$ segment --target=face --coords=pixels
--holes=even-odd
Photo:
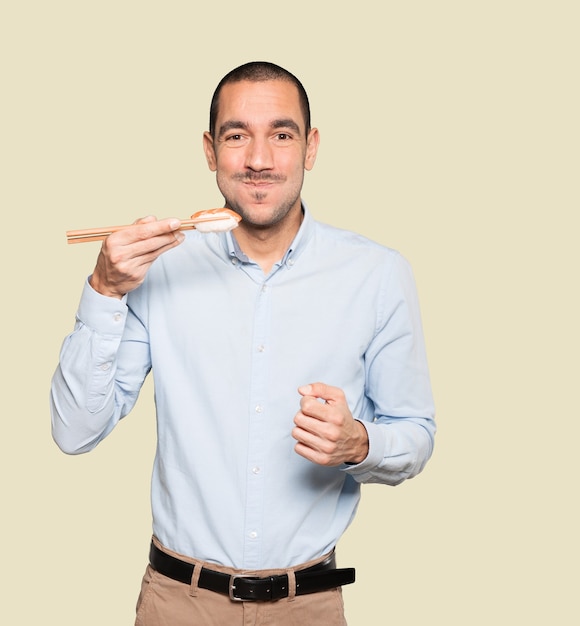
[[[279,80],[257,82],[243,81],[225,85],[221,91],[214,138],[208,133],[204,133],[204,149],[210,169],[216,172],[217,183],[228,207],[241,215],[245,227],[265,228],[279,224],[300,210],[300,196],[305,171],[313,167],[318,146],[318,131],[312,128],[306,137],[305,124],[300,106],[297,88],[292,83]]]

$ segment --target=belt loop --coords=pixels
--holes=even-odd
[[[199,580],[202,569],[201,563],[196,563],[193,568],[193,572],[190,585],[190,590],[189,595],[192,597],[197,597],[198,595],[199,584]]]
[[[296,581],[295,572],[292,568],[287,570],[288,582],[288,602],[294,601],[296,597]]]

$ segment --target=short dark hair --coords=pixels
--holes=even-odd
[[[311,128],[310,111],[310,107],[307,94],[301,82],[293,74],[281,67],[273,63],[262,61],[254,61],[242,65],[232,70],[221,79],[213,95],[210,108],[209,131],[212,136],[215,136],[215,125],[217,117],[219,105],[219,100],[222,88],[227,84],[244,81],[259,82],[273,80],[281,80],[294,84],[298,90],[299,100],[305,123],[305,132],[307,135]]]

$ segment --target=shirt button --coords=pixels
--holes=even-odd
[[[261,289],[262,293],[264,293],[268,290],[268,286],[265,284],[263,284]]]
[[[238,261],[238,259],[237,258],[233,258],[232,257],[231,262],[233,265],[237,265]]]
[[[292,267],[293,266],[295,262],[293,258],[290,258],[288,261],[288,266]]]
[[[104,363],[100,365],[99,368],[102,371],[108,371],[110,368],[110,363]]]
[[[252,470],[253,474],[259,474],[261,472],[261,468],[259,467],[254,467]]]
[[[266,349],[264,345],[259,345],[257,349],[259,353],[260,351],[261,353],[265,351],[265,349]]]
[[[263,411],[263,407],[261,405],[257,405],[255,408],[255,412],[258,413],[262,413]]]
[[[118,312],[113,315],[113,320],[116,322],[118,322],[122,320],[123,319],[123,315],[120,313]]]
[[[253,531],[249,533],[249,537],[252,539],[256,539],[258,537],[258,533],[255,531]]]

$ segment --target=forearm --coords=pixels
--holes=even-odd
[[[119,340],[100,341],[89,328],[79,323],[73,333],[66,338],[62,348],[59,363],[52,380],[50,398],[53,437],[58,446],[66,453],[74,454],[85,452],[91,449],[111,430],[118,418],[115,414],[114,385],[114,356],[118,348]],[[95,358],[94,349],[105,358],[100,367]]]
[[[430,382],[418,300],[414,281],[410,265],[399,255],[382,292],[385,298],[377,319],[377,331],[365,354],[366,370],[366,395],[369,403],[360,422],[366,427],[369,438],[369,452],[365,460],[347,470],[360,482],[376,482],[393,485],[415,476],[422,470],[432,454],[436,429],[434,418],[435,412]]]
[[[59,363],[52,380],[50,398],[53,437],[59,447],[66,453],[75,454],[89,451],[97,445],[131,409],[136,399],[145,374],[137,368],[134,373],[125,374],[119,364],[119,356],[122,351],[122,341],[128,313],[124,302],[104,298],[85,285],[74,331],[63,342]]]

